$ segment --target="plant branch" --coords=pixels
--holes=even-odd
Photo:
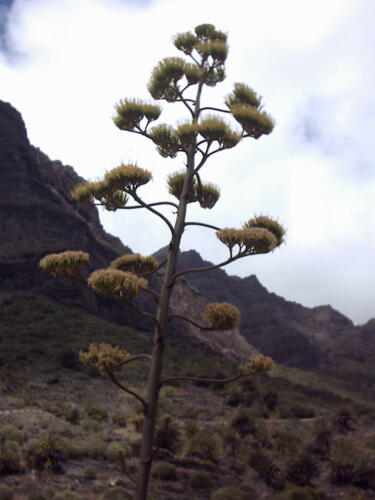
[[[145,208],[159,217],[167,224],[173,236],[175,235],[175,232],[173,227],[167,217],[166,217],[161,213],[147,204],[139,197],[135,191],[134,191],[130,193],[129,192],[134,199],[136,201]]]
[[[193,102],[195,105],[195,101],[191,99],[188,99],[184,98],[182,92],[184,91],[179,91],[180,100],[175,101],[178,102],[182,102],[189,111],[190,112],[192,117],[194,117],[194,112],[193,110],[188,103],[189,102]]]
[[[205,227],[218,231],[220,230],[220,228],[213,225],[208,224],[199,222],[187,222],[186,221],[185,226],[192,225],[200,226]]]
[[[222,109],[214,107],[206,106],[208,107],[204,107],[200,109],[200,112],[207,110],[212,110],[224,113],[231,113],[231,111],[229,110]]]
[[[143,205],[128,206],[120,207],[118,208],[121,209],[131,209],[146,208],[155,206],[160,205],[170,205],[174,207],[176,209],[178,209],[178,207],[175,203],[167,201],[162,201],[164,202],[155,202]],[[94,203],[95,206],[105,206],[101,203]]]
[[[227,260],[215,265],[199,268],[193,268],[178,272],[172,278],[171,283],[174,283],[177,278],[185,274],[195,272],[203,272],[213,270],[226,265],[236,260],[241,257],[246,256],[240,253],[233,257],[231,255]]]
[[[189,318],[182,315],[177,315],[173,314],[175,315],[170,315],[168,318],[168,320],[179,319],[186,321],[190,323],[201,330],[207,331],[213,329],[210,327],[204,326],[197,323]]]
[[[124,385],[120,383],[116,376],[114,375],[113,371],[106,369],[106,371],[110,378],[114,383],[117,386],[122,390],[136,398],[143,406],[145,414],[147,410],[147,405],[145,401],[140,395],[124,386]]]
[[[156,292],[152,290],[147,288],[147,289],[142,290],[142,291],[151,295],[158,301],[160,297],[160,295],[156,293]]]
[[[171,381],[180,380],[198,382],[202,382],[220,384],[224,384],[232,382],[241,378],[250,375],[248,374],[245,373],[234,376],[223,379],[213,379],[201,377],[178,376],[173,376],[162,379],[160,383],[160,387],[164,384],[169,382]]]
[[[114,365],[114,369],[120,368],[121,367],[136,360],[141,359],[146,359],[150,360],[153,358],[149,355],[145,354],[139,354],[141,355],[136,355],[131,357],[126,360],[121,362],[115,366]]]
[[[125,299],[123,299],[122,302],[123,304],[132,309],[139,314],[152,320],[157,327],[160,328],[160,325],[156,317],[155,316],[140,309],[132,302],[130,302]]]

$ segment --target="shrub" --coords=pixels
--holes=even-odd
[[[290,408],[290,410],[293,416],[300,419],[308,418],[312,418],[315,417],[315,411],[313,408],[297,404]]]
[[[65,416],[66,421],[72,424],[76,425],[80,423],[80,413],[78,409],[76,408],[69,408]]]
[[[116,413],[112,418],[112,422],[118,426],[122,428],[126,428],[127,426],[127,420],[125,415],[121,413]]]
[[[196,433],[186,442],[185,447],[185,452],[192,455],[212,460],[215,464],[217,461],[217,457],[220,452],[221,444],[219,436],[213,432],[208,430],[201,430]]]
[[[253,469],[257,471],[260,477],[264,480],[266,484],[276,489],[282,489],[285,483],[284,479],[280,470],[270,455],[262,450],[255,450],[249,454],[249,464]]]
[[[39,491],[33,491],[28,494],[27,500],[47,500],[46,496],[44,496],[43,492]]]
[[[307,486],[303,487],[299,486],[293,486],[286,491],[285,498],[287,500],[317,500],[321,498],[321,496],[314,488]]]
[[[143,414],[139,413],[140,414],[136,414],[131,417],[130,422],[133,424],[136,431],[137,432],[141,432],[142,430],[143,422],[144,418]]]
[[[201,430],[198,421],[195,419],[190,419],[185,423],[185,427],[184,429],[187,436],[187,437],[191,437],[195,434]]]
[[[81,420],[80,424],[85,431],[92,432],[97,432],[101,430],[102,426],[100,422],[95,419],[90,418],[86,418],[82,420]]]
[[[238,409],[235,413],[230,423],[231,427],[237,431],[241,437],[243,437],[248,434],[253,434],[255,430],[255,421],[249,417],[248,412],[243,409]]]
[[[72,491],[64,491],[54,496],[54,500],[83,500],[81,495],[78,494]]]
[[[79,370],[81,367],[81,362],[80,364],[78,353],[70,347],[68,347],[61,352],[60,357],[60,363],[63,368],[75,370]]]
[[[91,481],[96,479],[96,477],[97,477],[95,468],[92,466],[86,466],[83,470],[83,476],[85,480]]]
[[[124,443],[120,442],[113,442],[108,444],[106,452],[107,457],[108,461],[114,463],[118,463],[123,471],[125,471],[126,459],[129,454],[128,449]]]
[[[289,460],[286,467],[287,478],[294,483],[298,485],[302,486],[310,484],[311,479],[319,474],[319,471],[316,463],[310,455],[305,451],[298,456]]]
[[[212,487],[212,482],[211,475],[208,473],[204,471],[194,471],[191,475],[189,479],[189,483],[192,488],[197,490],[208,489]]]
[[[330,481],[334,484],[352,484],[364,488],[375,487],[375,456],[358,455],[358,453],[348,442],[340,442],[331,457],[329,462],[330,468]]]
[[[356,421],[354,417],[349,409],[343,408],[334,415],[333,420],[333,425],[340,433],[345,434],[354,431],[356,427]]]
[[[111,488],[107,490],[101,495],[100,500],[132,500],[133,496],[129,493],[129,491],[124,488],[120,486],[118,487]]]
[[[152,472],[154,477],[162,480],[167,481],[172,480],[172,481],[177,479],[176,468],[174,465],[166,462],[158,462],[153,468]]]
[[[71,447],[69,451],[71,458],[78,458],[87,457],[95,459],[102,459],[106,457],[106,444],[103,440],[96,436],[90,436],[86,438],[72,442]]]
[[[100,407],[96,405],[91,405],[86,407],[86,413],[89,418],[97,421],[98,422],[103,422],[108,420],[108,415],[106,411]]]
[[[37,440],[30,440],[28,444],[27,455],[27,460],[30,466],[41,471],[49,471],[55,473],[62,472],[61,462],[65,459],[60,441],[54,436],[48,435],[42,437]]]
[[[275,446],[276,450],[283,454],[289,454],[296,453],[300,446],[301,441],[293,432],[282,430],[277,433],[275,440]]]
[[[3,441],[5,440],[14,441],[20,444],[24,441],[25,435],[24,437],[24,432],[13,425],[11,424],[5,424],[0,426],[0,440]]]
[[[13,500],[14,498],[14,496],[13,489],[7,485],[0,485],[0,500]]]
[[[211,500],[249,500],[249,496],[244,492],[238,488],[236,487],[224,487],[214,491],[211,496]]]
[[[222,437],[224,445],[228,447],[230,451],[230,455],[233,457],[237,456],[236,455],[241,442],[241,439],[238,433],[233,429],[229,427],[224,427],[222,430]]]
[[[7,441],[2,445],[0,447],[0,474],[12,474],[21,472],[22,468],[18,448],[18,443],[14,441]]]
[[[155,445],[158,447],[170,450],[172,453],[176,453],[180,445],[180,439],[181,433],[176,423],[172,421],[171,417],[168,415],[161,418],[156,428],[155,435]]]
[[[263,397],[263,400],[268,409],[271,411],[275,410],[275,409],[279,402],[278,395],[277,391],[273,390],[269,390]]]

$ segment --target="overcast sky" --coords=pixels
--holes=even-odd
[[[171,37],[177,32],[190,30],[200,23],[209,22],[227,33],[230,49],[227,61],[227,80],[203,95],[204,105],[220,106],[235,82],[247,83],[263,96],[266,110],[275,118],[277,124],[272,134],[256,141],[247,139],[234,149],[212,157],[202,172],[202,178],[221,186],[221,198],[212,211],[189,206],[189,220],[200,220],[223,227],[238,227],[255,214],[267,214],[276,218],[288,228],[286,245],[270,254],[243,259],[225,268],[228,273],[243,276],[255,274],[268,290],[307,306],[330,304],[359,324],[375,316],[375,139],[375,77],[374,34],[375,4],[373,0],[235,0],[231,2],[214,0],[31,0],[0,0],[0,41],[0,98],[13,104],[23,115],[31,143],[50,156],[72,166],[84,178],[95,179],[121,162],[137,161],[138,165],[152,171],[155,180],[139,192],[149,201],[171,199],[165,187],[165,176],[183,166],[183,155],[173,160],[163,159],[146,139],[116,129],[111,119],[115,102],[124,97],[148,98],[147,83],[153,67],[162,57],[182,55],[171,43]],[[168,230],[150,214],[137,211],[100,214],[104,227],[137,252],[150,254],[168,243]],[[206,259],[215,262],[226,257],[226,249],[211,230],[192,227],[185,232],[182,245],[183,250],[194,248]],[[187,117],[184,107],[163,103],[162,121],[175,122]]]

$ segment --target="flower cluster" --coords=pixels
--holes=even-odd
[[[228,303],[212,303],[208,304],[203,315],[205,319],[209,322],[211,329],[216,330],[230,330],[238,327],[240,319],[240,311],[234,306]]]
[[[248,364],[244,365],[240,365],[238,368],[241,374],[252,375],[260,373],[268,372],[273,368],[274,364],[272,358],[261,355],[259,355],[252,358]]]
[[[46,255],[44,258],[40,260],[39,265],[44,271],[48,272],[54,276],[69,277],[73,278],[77,277],[79,269],[82,265],[88,262],[90,255],[82,251],[73,251],[69,250],[61,253]]]
[[[231,250],[238,244],[240,254],[245,255],[253,255],[267,253],[272,250],[277,246],[277,240],[273,233],[266,228],[252,227],[250,228],[244,228],[240,229],[230,228],[225,228],[216,232],[217,238]]]
[[[106,295],[125,300],[129,302],[133,301],[136,295],[141,291],[147,289],[147,281],[143,278],[137,276],[130,272],[124,272],[117,269],[100,269],[93,272],[88,279],[88,285],[100,294]]]
[[[240,140],[241,136],[230,128],[230,127],[224,120],[217,116],[212,115],[207,117],[199,123],[199,132],[202,137],[209,143],[210,143],[216,140],[223,149],[234,147]]]
[[[129,272],[134,274],[138,276],[143,276],[151,274],[158,267],[159,263],[153,256],[149,256],[145,257],[138,254],[130,254],[119,257],[110,263],[110,268],[119,270],[125,272]]]
[[[220,191],[218,187],[211,183],[202,183],[198,184],[194,177],[191,182],[189,193],[187,195],[187,201],[190,203],[198,201],[202,208],[213,208],[220,196]],[[169,193],[176,197],[179,201],[181,197],[186,173],[185,171],[178,171],[169,175],[167,179],[168,189]]]
[[[126,130],[130,131],[137,127],[139,127],[142,120],[146,117],[147,124],[158,119],[161,113],[161,108],[155,104],[150,104],[137,99],[125,99],[120,101],[115,106],[116,114],[113,119],[116,126],[121,130]]]
[[[92,343],[89,347],[88,352],[79,351],[79,355],[80,361],[86,365],[94,366],[100,373],[102,375],[112,371],[116,366],[130,358],[131,356],[128,352],[119,348],[118,346],[114,347],[109,344],[102,343],[98,346]]]

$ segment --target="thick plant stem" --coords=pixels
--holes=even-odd
[[[190,147],[187,153],[187,170],[178,209],[177,216],[169,248],[164,279],[160,295],[156,317],[157,321],[154,332],[154,340],[152,358],[147,387],[146,405],[142,435],[140,465],[136,491],[135,500],[146,500],[153,456],[153,443],[161,378],[164,349],[165,333],[167,325],[170,300],[173,289],[173,283],[172,279],[176,271],[177,262],[181,239],[185,226],[187,203],[195,167],[195,144]],[[203,85],[203,79],[198,86],[193,119],[193,123],[197,122],[199,114],[200,98]]]
[[[141,461],[138,479],[135,500],[146,500],[150,472],[152,463],[153,449],[153,439],[156,420],[157,406],[161,376],[164,347],[164,336],[168,320],[169,303],[173,288],[171,283],[173,275],[175,274],[180,243],[184,228],[186,215],[187,199],[186,195],[181,197],[179,205],[177,217],[174,229],[175,233],[171,240],[166,267],[165,275],[156,316],[158,322],[160,326],[155,327],[153,350],[151,366],[148,381],[146,402],[147,406],[144,418],[143,431],[141,447]],[[194,157],[193,150],[188,155],[188,169],[185,181],[186,188],[191,184],[194,169]],[[189,192],[189,188],[183,191]]]

